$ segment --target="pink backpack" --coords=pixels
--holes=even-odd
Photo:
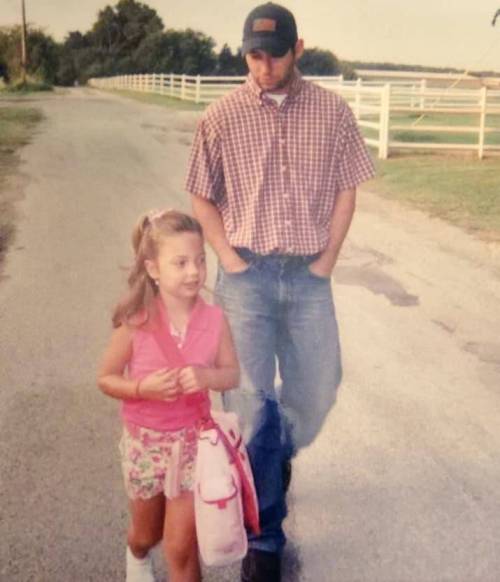
[[[208,566],[222,566],[242,559],[247,553],[247,536],[245,526],[256,534],[260,534],[258,504],[250,463],[239,429],[237,414],[213,410],[208,418],[202,418],[199,432],[194,494],[196,529],[199,549],[202,560]],[[154,337],[171,367],[181,367],[186,365],[184,358],[170,334],[165,324],[153,331]]]

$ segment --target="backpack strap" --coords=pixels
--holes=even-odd
[[[171,368],[186,367],[186,362],[180,350],[172,336],[169,330],[169,322],[167,313],[163,303],[160,298],[157,302],[157,306],[160,318],[160,325],[153,325],[152,334],[157,344],[163,353]]]
[[[159,325],[153,325],[151,332],[156,343],[162,352],[170,367],[175,368],[181,368],[186,367],[187,363],[177,344],[173,338],[169,330],[170,326],[166,309],[160,298],[157,299],[157,307],[159,315]],[[203,405],[200,402],[200,393],[184,394],[183,398],[192,405],[197,407],[201,407],[199,412],[201,420],[205,420],[207,415]]]
[[[238,447],[233,445],[219,425],[212,417],[204,423],[203,429],[215,429],[221,441],[224,445],[229,456],[230,462],[234,463],[241,479],[242,497],[245,525],[256,535],[260,535],[259,514],[258,508],[255,502],[254,491],[253,485],[248,478],[244,468],[242,459]],[[241,440],[238,442],[241,444]]]

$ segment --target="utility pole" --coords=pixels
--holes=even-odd
[[[26,21],[25,4],[25,0],[21,0],[22,8],[22,16],[21,39],[21,59],[22,81],[23,85],[27,84],[26,83],[27,67],[27,51],[26,42],[27,34]]]

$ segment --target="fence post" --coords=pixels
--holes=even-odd
[[[355,105],[354,111],[355,115],[355,117],[358,121],[360,119],[360,115],[361,95],[361,78],[358,78],[356,81]]]
[[[379,145],[379,159],[387,159],[389,155],[389,134],[390,112],[390,99],[391,87],[389,83],[384,85],[381,91],[381,103],[380,122]]]
[[[180,96],[181,100],[184,100],[185,98],[186,80],[186,75],[184,74],[182,74],[181,79],[181,89]]]
[[[170,73],[170,96],[174,97],[174,84],[175,80],[174,73]]]
[[[163,95],[164,93],[164,87],[165,75],[162,73],[161,72],[159,76],[160,86],[159,93]]]
[[[200,75],[197,75],[196,79],[195,94],[195,103],[199,103],[200,102],[201,92],[201,79]]]
[[[424,110],[425,108],[425,94],[427,87],[427,83],[426,79],[422,79],[420,83],[420,110]]]
[[[484,153],[485,131],[486,120],[487,104],[487,88],[483,86],[480,90],[480,108],[481,106],[479,129],[479,134],[478,155],[479,159],[483,159]]]

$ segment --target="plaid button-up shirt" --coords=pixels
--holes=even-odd
[[[212,201],[220,212],[228,241],[233,247],[245,247],[259,254],[311,255],[324,250],[328,242],[330,222],[337,193],[357,186],[374,175],[373,165],[351,110],[341,97],[303,79],[297,71],[285,101],[280,106],[261,90],[250,75],[245,83],[207,108],[198,126],[192,149],[186,186],[189,193]]]

